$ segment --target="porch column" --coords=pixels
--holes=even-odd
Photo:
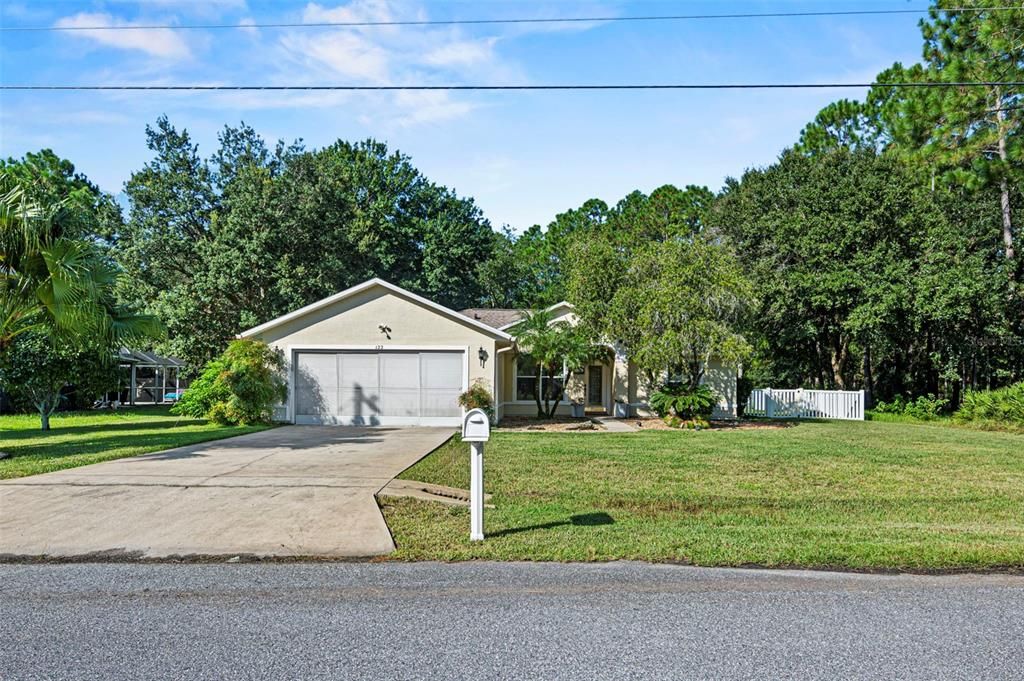
[[[502,356],[495,350],[494,365],[493,396],[494,402],[494,423],[499,422],[501,417],[501,375],[502,371],[501,368]]]

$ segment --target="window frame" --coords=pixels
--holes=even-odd
[[[532,362],[532,357],[527,353],[520,353],[515,358],[513,378],[514,396],[512,403],[519,404],[537,404],[532,396],[528,398],[519,398],[519,379],[522,378],[532,380],[538,380],[535,371],[535,365],[529,374],[520,374],[520,363],[523,358],[529,358]],[[543,404],[544,398],[544,384],[552,380],[558,382],[562,382],[566,367],[564,360],[561,375],[551,379],[543,371],[540,376],[541,388],[541,401]],[[566,386],[562,385],[563,392],[562,399],[565,400],[566,394]]]

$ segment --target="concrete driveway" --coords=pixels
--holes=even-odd
[[[103,557],[150,558],[207,555],[358,557],[386,554],[395,547],[373,495],[404,469],[443,443],[453,432],[443,428],[378,428],[287,426],[258,433],[57,472],[0,482],[0,556]]]

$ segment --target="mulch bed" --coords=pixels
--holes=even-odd
[[[544,432],[601,431],[605,430],[603,425],[588,418],[557,417],[543,420],[530,417],[504,417],[495,431],[529,431]],[[712,430],[780,429],[794,426],[797,422],[791,421],[759,419],[755,420],[719,420],[710,422]],[[620,421],[641,430],[683,430],[678,428],[672,428],[659,417],[631,417]]]
[[[711,430],[736,430],[759,429],[776,429],[790,427],[797,424],[791,421],[767,420],[716,420],[710,422]],[[622,421],[641,430],[682,430],[677,428],[672,428],[661,419],[656,417],[635,418],[623,419]]]
[[[550,432],[583,431],[581,432],[604,430],[604,427],[588,418],[557,417],[552,419],[541,419],[522,417],[503,417],[499,426],[494,429],[498,431],[527,431]]]

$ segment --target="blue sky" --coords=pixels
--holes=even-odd
[[[664,184],[703,184],[717,190],[725,178],[773,161],[823,105],[842,96],[861,96],[861,91],[825,91],[402,93],[3,93],[0,103],[0,155],[7,158],[49,146],[112,194],[149,159],[143,128],[162,114],[191,132],[205,156],[214,151],[218,129],[245,120],[269,140],[302,138],[309,147],[374,137],[405,153],[432,180],[475,198],[495,227],[506,224],[519,231],[596,196],[612,203],[636,188],[646,192]],[[917,62],[921,45],[917,15],[535,25],[402,27],[351,29],[239,29],[196,31],[3,33],[0,49],[0,81],[11,84],[501,84],[725,82],[865,82],[895,61]],[[296,22],[413,19],[457,19],[912,8],[927,7],[921,0],[877,2],[454,2],[196,0],[107,1],[77,0],[4,0],[0,15],[5,26]]]

